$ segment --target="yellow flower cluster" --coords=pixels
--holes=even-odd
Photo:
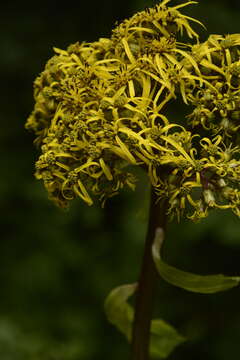
[[[132,172],[133,166],[139,166],[147,171],[150,181],[160,199],[167,198],[169,205],[168,214],[179,219],[184,215],[194,220],[205,217],[212,208],[231,209],[240,216],[240,191],[239,187],[240,173],[239,145],[240,109],[240,34],[222,36],[212,34],[206,42],[199,43],[197,34],[190,25],[190,21],[199,22],[181,13],[178,9],[195,2],[191,1],[174,7],[168,7],[169,0],[165,0],[155,7],[136,14],[113,29],[111,38],[103,38],[95,42],[70,45],[66,50],[54,49],[56,54],[47,63],[45,69],[34,82],[35,107],[25,126],[37,135],[36,142],[41,148],[42,153],[36,163],[36,177],[43,180],[50,198],[64,208],[70,200],[79,197],[90,205],[97,196],[103,205],[107,198],[115,195],[124,187],[135,188],[136,179]],[[181,115],[176,119],[171,119],[165,114],[177,98],[190,107],[188,116]],[[178,38],[186,34],[195,44],[181,43]]]

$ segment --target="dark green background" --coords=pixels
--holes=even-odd
[[[153,5],[154,1],[135,0],[109,1],[80,1],[76,3],[70,0],[60,5],[58,1],[41,2],[19,1],[1,5],[0,19],[1,73],[0,100],[1,127],[0,136],[1,175],[0,188],[1,236],[0,249],[0,360],[117,360],[128,359],[128,347],[123,336],[107,323],[103,310],[103,303],[106,296],[114,286],[137,281],[146,228],[148,193],[147,179],[142,178],[135,193],[126,192],[110,200],[103,211],[98,205],[90,208],[77,200],[67,213],[54,207],[48,200],[42,185],[33,178],[34,162],[38,155],[32,143],[34,137],[24,130],[24,123],[33,106],[32,85],[34,78],[41,72],[46,61],[53,54],[52,46],[63,48],[79,40],[91,41],[109,35],[114,23],[121,20],[148,5]],[[158,298],[156,302],[155,314],[177,327],[182,334],[189,337],[190,341],[182,345],[170,356],[169,360],[226,360],[238,358],[240,337],[240,288],[216,295],[196,295],[173,287],[159,280]],[[184,269],[204,274],[211,273],[240,274],[240,222],[233,214],[225,212],[217,212],[210,215],[208,219],[196,225],[186,221],[180,224],[170,223],[164,254],[168,261]],[[238,1],[203,1],[187,10],[188,14],[197,17],[208,26],[209,33],[239,33],[240,6]],[[202,32],[202,39],[207,38],[207,33]]]

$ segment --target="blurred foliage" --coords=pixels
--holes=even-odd
[[[108,321],[114,325],[121,332],[126,336],[127,340],[131,343],[132,337],[132,332],[134,317],[134,307],[128,303],[129,298],[136,292],[137,286],[137,282],[132,284],[122,285],[113,289],[107,297],[104,305],[106,314]],[[152,319],[150,329],[150,345],[149,347],[150,357],[154,359],[163,359],[168,358],[169,354],[174,350],[174,348],[186,340],[186,339],[179,334],[171,325],[160,319]]]
[[[0,189],[1,232],[0,255],[1,266],[0,277],[1,290],[0,305],[0,358],[4,360],[57,360],[124,359],[128,357],[128,347],[124,340],[106,320],[103,307],[104,298],[112,288],[121,284],[135,282],[138,277],[147,218],[148,186],[144,177],[134,193],[129,192],[109,201],[104,211],[98,207],[88,207],[77,200],[68,212],[63,212],[50,203],[43,188],[33,177],[33,165],[37,155],[32,143],[33,139],[24,129],[24,123],[33,106],[32,82],[52,53],[52,46],[63,48],[78,40],[92,41],[102,36],[108,36],[116,20],[120,21],[134,12],[154,3],[154,1],[134,0],[115,2],[108,0],[101,2],[93,1],[67,4],[62,7],[56,1],[36,3],[28,1],[12,1],[1,5],[1,97],[1,176]],[[154,317],[160,317],[169,322],[190,340],[176,349],[169,359],[226,360],[237,357],[240,338],[239,288],[217,295],[193,294],[171,286],[160,280]],[[193,224],[187,221],[180,224],[170,223],[163,251],[166,261],[186,270],[204,274],[213,273],[223,273],[227,275],[238,275],[240,271],[239,263],[240,251],[239,220],[230,213],[215,212],[200,224]],[[201,0],[199,5],[192,6],[187,12],[206,24],[210,33],[238,33],[239,1]],[[208,36],[202,32],[203,40]]]

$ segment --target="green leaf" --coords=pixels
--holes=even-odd
[[[117,327],[119,331],[125,335],[130,342],[131,339],[131,332],[132,324],[134,317],[134,311],[132,307],[127,303],[127,299],[134,294],[138,284],[129,284],[127,285],[123,285],[116,288],[111,291],[106,300],[104,306],[107,317],[110,323]]]
[[[134,311],[131,305],[127,303],[128,298],[133,295],[137,288],[137,284],[131,284],[118,287],[110,292],[105,302],[105,309],[107,316],[108,320],[120,330],[127,338],[130,343],[131,337],[132,327],[134,316]],[[150,348],[150,353],[153,358],[157,359],[161,359],[165,358],[173,351],[176,346],[185,341],[185,338],[178,334],[178,332],[170,325],[164,321],[159,319],[154,319],[151,323]]]
[[[151,324],[151,328],[150,349],[150,353],[153,358],[167,358],[176,346],[187,340],[181,335],[171,325],[164,321],[160,319],[154,319]]]
[[[230,277],[219,274],[220,275],[198,275],[180,270],[174,267],[167,264],[161,259],[160,252],[164,238],[164,234],[162,229],[158,228],[155,236],[154,243],[152,249],[152,253],[155,264],[158,271],[161,277],[166,281],[171,284],[184,289],[192,292],[209,294],[227,290],[238,285],[240,281],[240,277]]]

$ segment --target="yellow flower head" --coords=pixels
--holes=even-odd
[[[240,193],[239,188],[240,172],[239,149],[240,103],[239,93],[240,85],[240,61],[239,57],[240,35],[236,34],[224,36],[211,35],[205,43],[199,43],[197,34],[190,25],[189,21],[199,22],[181,13],[180,9],[194,1],[172,7],[168,6],[169,0],[165,0],[155,7],[138,13],[115,28],[110,39],[102,38],[92,43],[77,43],[69,46],[66,50],[54,49],[56,54],[47,62],[45,69],[35,81],[34,86],[35,107],[26,124],[27,128],[33,130],[37,136],[36,143],[41,149],[41,154],[36,164],[36,178],[42,179],[51,199],[64,208],[70,200],[79,197],[90,205],[97,196],[103,205],[106,199],[115,195],[124,187],[135,188],[136,179],[128,165],[140,166],[148,173],[150,181],[160,198],[167,198],[169,205],[168,214],[179,219],[185,214],[194,221],[205,217],[212,208],[232,209],[236,214],[240,215]],[[191,109],[187,116],[172,121],[166,114],[166,109],[177,97]],[[183,32],[191,39],[195,40],[194,44],[180,42]]]

